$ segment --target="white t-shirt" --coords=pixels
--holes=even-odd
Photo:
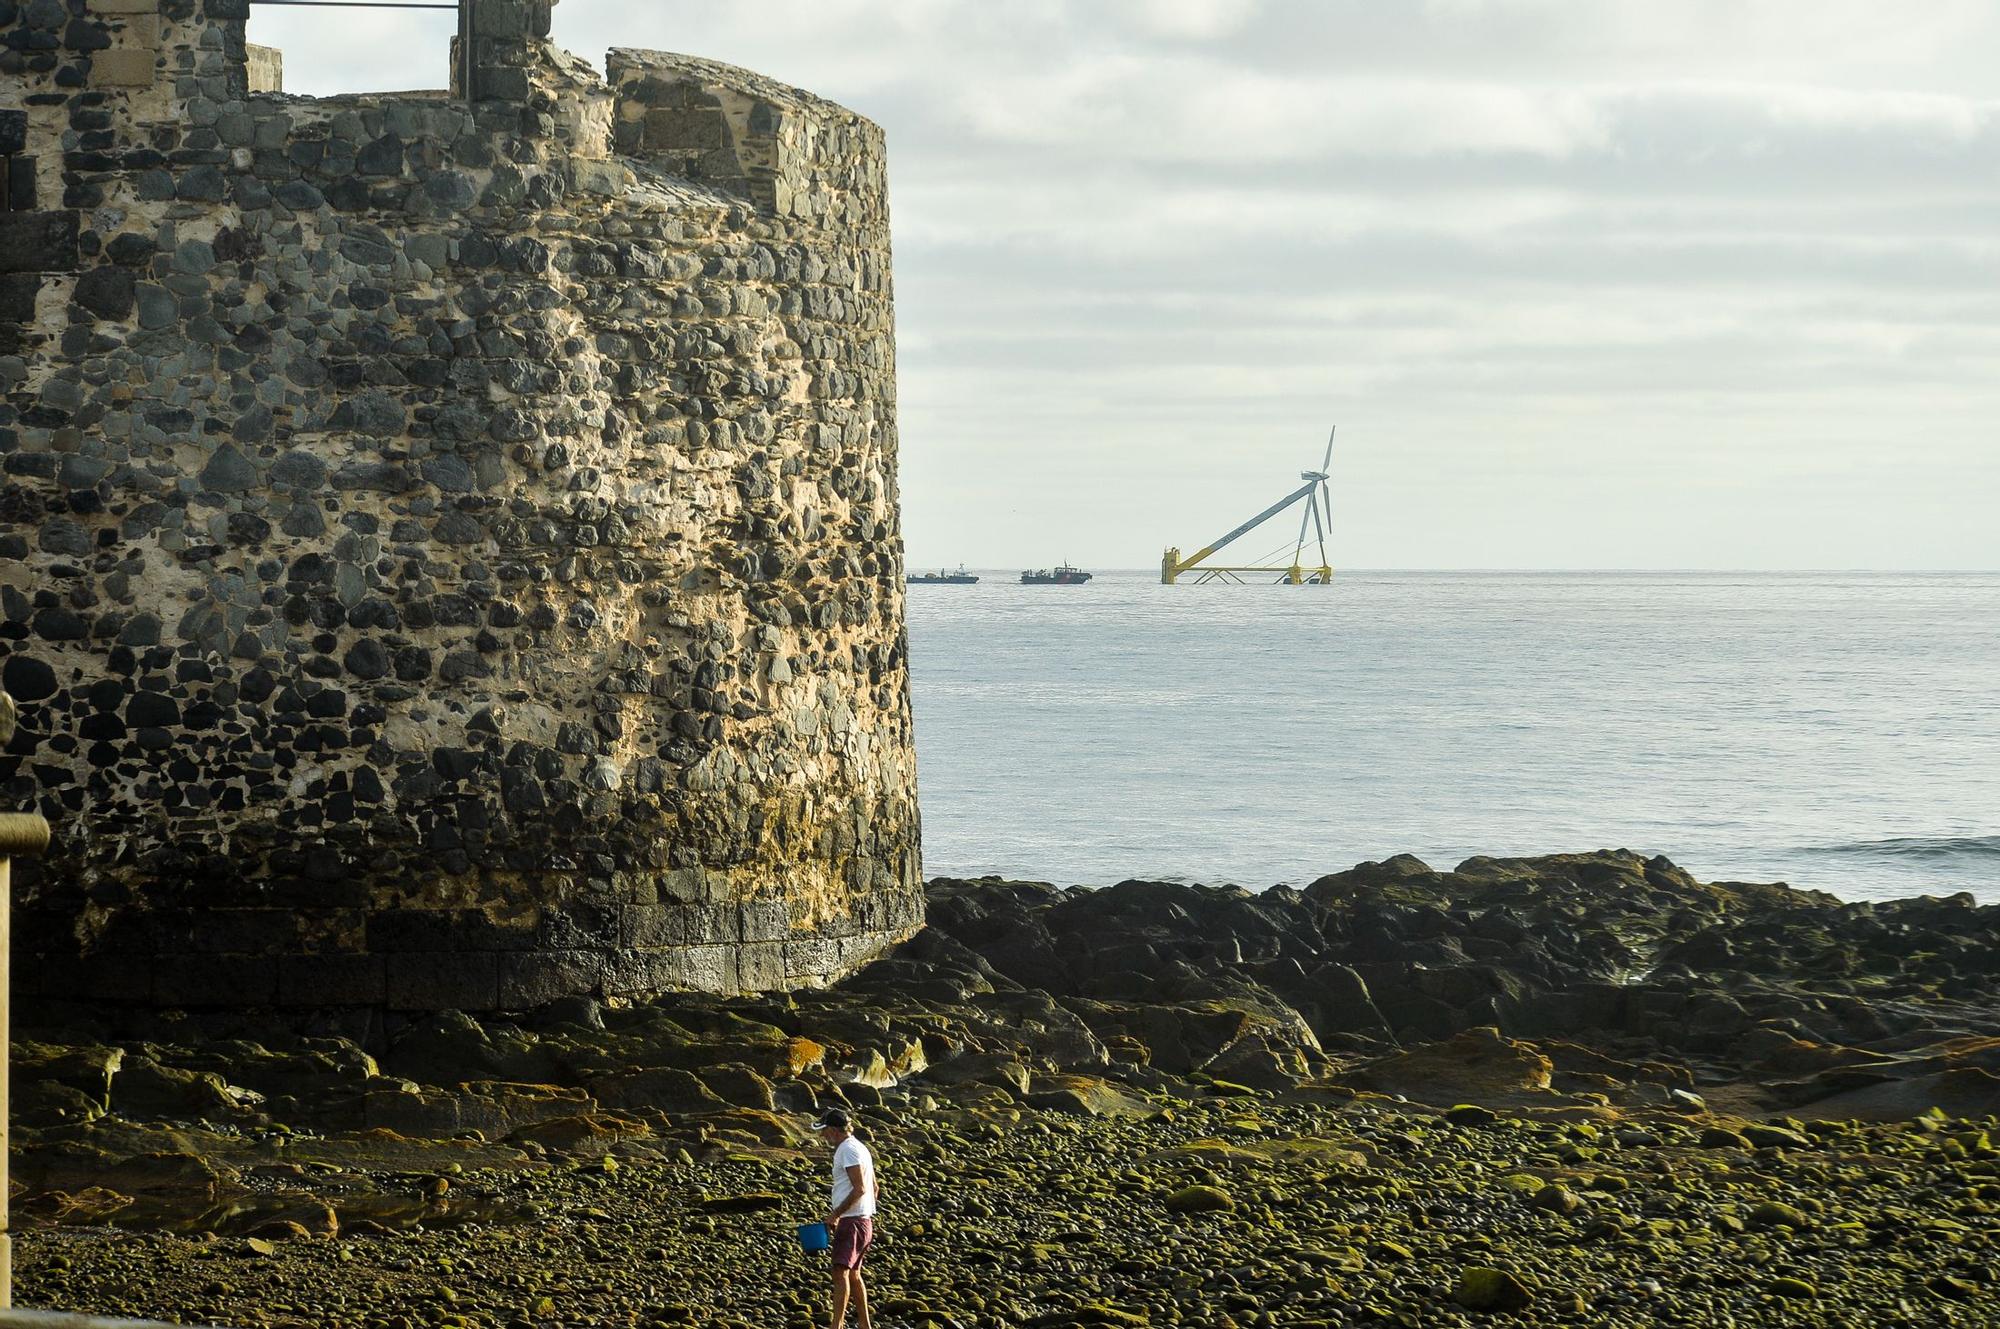
[[[851,1135],[835,1148],[832,1160],[832,1187],[830,1209],[837,1211],[853,1189],[847,1170],[851,1165],[861,1168],[862,1194],[853,1205],[840,1213],[840,1217],[874,1217],[876,1210],[876,1181],[872,1154],[862,1142]]]

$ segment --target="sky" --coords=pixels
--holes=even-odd
[[[1332,562],[1354,568],[1772,568],[2000,569],[2000,2],[1982,0],[1195,0],[561,0],[556,41],[598,62],[611,45],[679,50],[744,65],[842,103],[883,125],[888,142],[896,290],[904,531],[910,565],[1150,567],[1169,543],[1191,552],[1298,485],[1334,426]],[[287,90],[307,94],[444,85],[450,15],[254,9],[250,39],[285,49]],[[1287,540],[1276,525],[1240,542],[1256,556]]]

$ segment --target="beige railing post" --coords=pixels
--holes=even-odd
[[[11,1307],[11,1238],[8,1227],[8,1065],[11,1055],[9,988],[11,936],[9,919],[11,911],[11,856],[39,854],[49,845],[49,824],[37,814],[0,814],[0,1311]],[[0,746],[12,740],[17,712],[10,698],[0,692]]]

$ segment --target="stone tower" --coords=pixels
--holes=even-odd
[[[476,0],[450,92],[306,98],[269,91],[275,59],[245,51],[246,0],[3,0],[0,35],[0,680],[21,705],[21,728],[0,763],[0,807],[38,806],[57,826],[51,857],[22,875],[15,934],[17,992],[159,1004],[515,1009],[569,993],[781,989],[835,979],[921,925],[919,835],[903,621],[889,240],[881,131],[846,110],[749,72],[679,55],[613,50],[607,77],[548,43],[550,0]]]

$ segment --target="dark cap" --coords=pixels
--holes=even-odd
[[[850,1117],[845,1110],[838,1108],[830,1108],[821,1112],[810,1128],[816,1131],[831,1128],[846,1130],[850,1128]]]

